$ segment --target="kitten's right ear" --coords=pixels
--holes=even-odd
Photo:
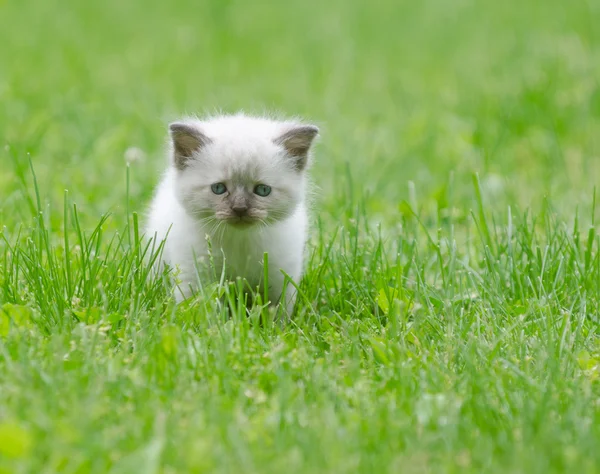
[[[180,122],[175,122],[168,125],[173,146],[173,161],[176,168],[182,170],[186,168],[194,153],[198,151],[212,141],[196,126],[188,123]]]

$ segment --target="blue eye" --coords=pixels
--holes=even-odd
[[[216,183],[211,185],[211,189],[213,193],[219,195],[224,194],[227,190],[227,189],[224,183]]]
[[[254,189],[254,193],[260,196],[264,197],[268,196],[271,192],[271,187],[267,185],[261,184],[257,184]]]

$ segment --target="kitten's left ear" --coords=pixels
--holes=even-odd
[[[295,160],[294,164],[297,171],[302,171],[306,166],[308,158],[308,153],[313,142],[319,131],[318,127],[311,125],[299,125],[292,128],[279,137],[274,140],[275,143],[284,147],[288,155]]]

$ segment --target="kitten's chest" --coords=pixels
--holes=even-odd
[[[219,270],[225,269],[225,274],[229,280],[239,277],[245,278],[252,285],[258,285],[262,279],[263,273],[263,263],[264,253],[268,251],[263,240],[257,236],[251,235],[224,237],[218,244],[216,250],[213,246],[213,255],[215,263],[219,266]],[[218,252],[218,257],[214,254]]]

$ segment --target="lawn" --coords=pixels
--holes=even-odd
[[[338,0],[246,1],[0,0],[0,473],[408,473],[600,473],[600,197],[596,188],[600,174],[600,3],[596,0],[458,1]],[[147,204],[164,165],[167,123],[183,114],[240,111],[304,116],[322,128],[312,171],[314,187],[311,240],[295,318],[287,325],[236,304],[233,289],[223,284],[177,306],[164,279],[151,275],[140,236]]]

